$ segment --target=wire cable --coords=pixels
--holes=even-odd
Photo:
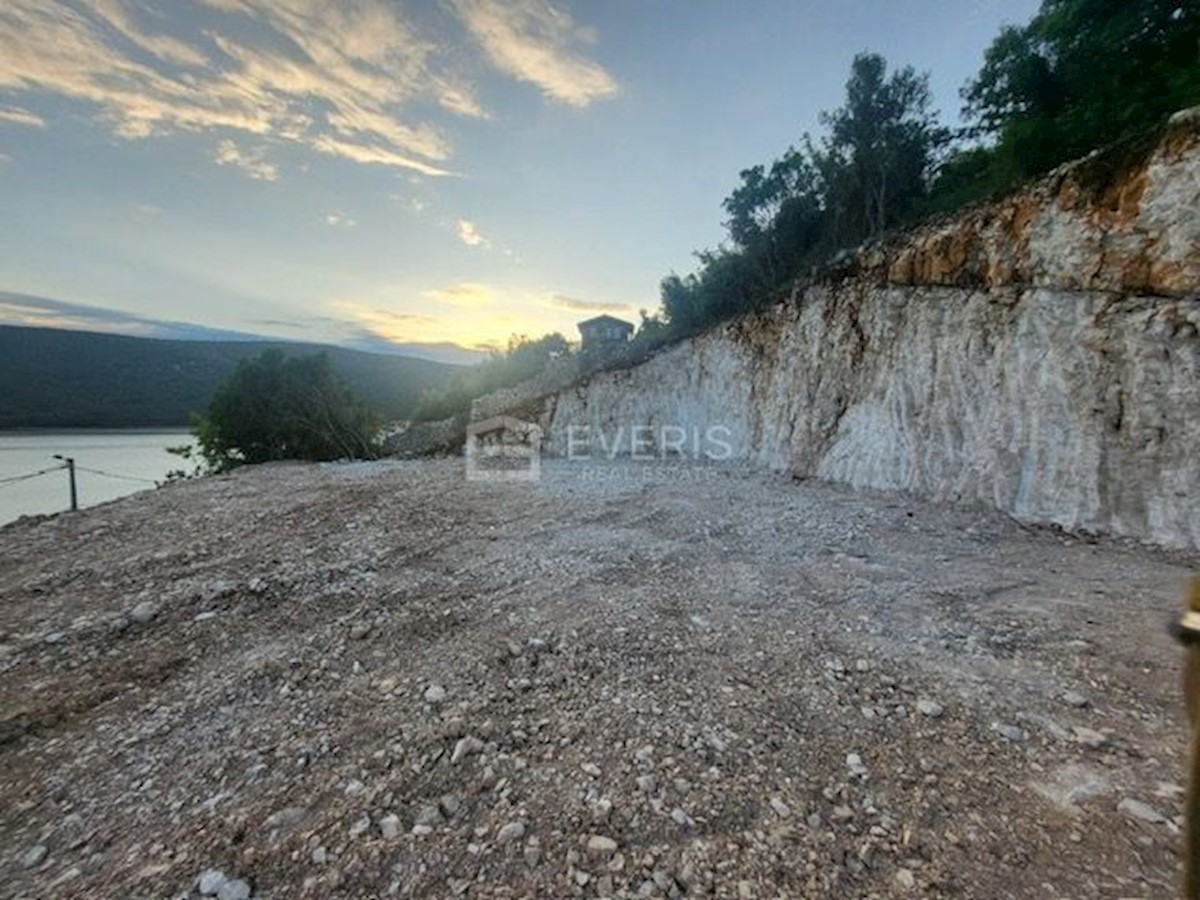
[[[76,464],[76,470],[115,479],[152,484],[158,484],[156,480],[113,473],[87,467]]]
[[[0,478],[0,486],[27,480],[67,468],[66,466],[57,466],[53,467],[22,475],[3,478]]]

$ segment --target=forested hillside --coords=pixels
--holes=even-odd
[[[408,357],[368,353],[321,345],[273,342],[218,342],[162,340],[74,331],[0,326],[0,428],[29,427],[160,427],[188,425],[190,412],[206,408],[216,388],[240,360],[274,346],[292,355],[325,351],[356,396],[388,420],[412,416],[423,391],[443,388],[461,367]]]

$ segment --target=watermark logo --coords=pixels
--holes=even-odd
[[[539,480],[543,433],[539,425],[514,417],[501,415],[468,425],[466,431],[465,456],[467,481],[531,482]]]

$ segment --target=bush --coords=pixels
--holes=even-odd
[[[193,416],[193,429],[201,455],[211,472],[225,472],[239,465],[289,459],[318,461],[373,458],[378,455],[379,419],[355,400],[324,354],[290,358],[278,350],[268,350],[255,358],[242,361],[218,389],[206,414]]]

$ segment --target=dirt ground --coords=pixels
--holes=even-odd
[[[0,535],[0,897],[260,897],[809,897],[1170,898],[1177,878],[1185,729],[1178,689],[1180,654],[1165,632],[1196,558],[1024,527],[988,510],[950,508],[732,469],[548,464],[539,484],[467,483],[457,460],[314,466],[277,465],[172,486],[78,513],[11,524]]]

